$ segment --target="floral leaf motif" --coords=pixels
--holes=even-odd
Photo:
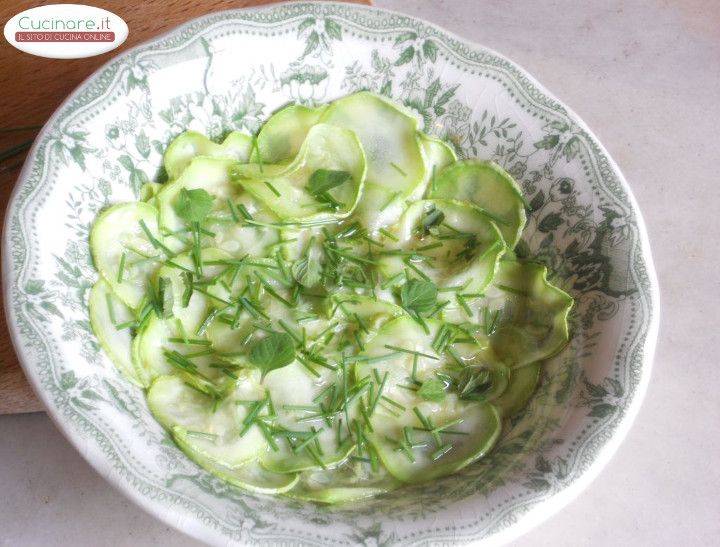
[[[438,46],[433,40],[428,39],[423,43],[422,48],[423,52],[426,58],[430,59],[433,62],[435,62],[437,58]]]
[[[82,148],[77,146],[70,149],[70,153],[72,157],[81,168],[83,170],[85,170],[85,157]]]
[[[559,213],[553,212],[545,216],[540,222],[538,226],[538,230],[544,233],[552,232],[553,231],[563,224],[563,218]]]
[[[52,302],[45,300],[40,303],[40,306],[45,310],[60,318],[63,318],[63,315],[57,307]]]
[[[125,154],[122,155],[118,157],[118,162],[127,170],[131,172],[134,170],[134,163],[132,159],[129,155]]]
[[[524,483],[524,486],[531,489],[535,491],[541,491],[546,490],[550,488],[550,484],[547,480],[538,478],[534,478]]]
[[[415,54],[415,49],[413,46],[409,46],[403,50],[399,57],[395,62],[395,66],[400,66],[409,63],[413,58]]]
[[[44,289],[44,281],[35,279],[29,279],[25,286],[25,292],[32,295],[41,293]]]
[[[404,32],[398,35],[395,40],[394,44],[397,45],[410,40],[414,40],[417,38],[417,34],[415,32],[409,31],[408,32]]]
[[[541,473],[548,473],[552,471],[552,468],[549,462],[542,455],[538,455],[536,459],[536,464],[535,466],[537,471]]]
[[[559,135],[555,134],[550,134],[552,135],[547,135],[541,140],[534,143],[535,148],[540,149],[544,149],[548,150],[554,148],[558,144],[559,140]]]
[[[602,403],[597,405],[593,406],[591,411],[588,415],[592,417],[603,418],[611,414],[615,411],[615,406],[611,404],[607,403]]]
[[[342,31],[340,25],[332,19],[325,19],[325,31],[330,38],[337,40],[342,40]]]
[[[617,379],[609,378],[605,381],[611,386],[613,393],[614,397],[621,397],[624,393],[624,389],[621,384]]]
[[[89,389],[85,389],[81,392],[81,396],[86,399],[102,401],[106,400],[94,390],[87,388]]]
[[[563,155],[568,163],[576,157],[579,152],[580,148],[580,142],[577,136],[573,136],[566,142],[563,148]]]
[[[388,79],[382,86],[379,91],[380,94],[389,97],[393,96],[392,95],[392,82]]]
[[[315,23],[315,19],[311,17],[303,20],[300,24],[298,28],[298,34],[299,36],[302,32],[302,31],[314,25]]]
[[[150,151],[150,142],[144,130],[141,130],[137,136],[135,140],[135,144],[136,148],[141,155],[145,158],[149,157]]]
[[[78,382],[77,378],[74,371],[70,370],[61,374],[60,379],[60,387],[65,390],[68,390],[74,387]]]
[[[439,78],[436,78],[428,87],[425,93],[425,106],[428,107],[432,105],[435,98],[441,87]]]
[[[539,190],[538,192],[529,203],[529,207],[531,212],[535,212],[542,208],[544,204],[544,194],[542,190]]]
[[[600,384],[593,384],[586,380],[584,380],[585,387],[588,393],[591,397],[601,399],[608,395],[608,391]]]
[[[301,59],[304,58],[315,50],[318,46],[320,42],[319,36],[317,31],[312,31],[308,38],[305,49],[302,55],[301,54]]]
[[[553,121],[548,124],[548,128],[549,127],[561,133],[566,131],[570,128],[569,127],[565,122],[561,121]]]

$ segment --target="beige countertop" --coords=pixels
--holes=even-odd
[[[647,222],[661,287],[662,320],[653,376],[645,402],[625,442],[597,480],[571,504],[517,542],[521,546],[717,545],[720,534],[720,467],[715,461],[720,453],[720,376],[717,356],[720,345],[720,221],[720,143],[717,136],[720,123],[720,3],[716,1],[579,1],[377,0],[374,4],[418,16],[501,52],[519,63],[585,120],[619,164],[633,190]],[[46,415],[42,413],[0,417],[0,546],[42,545],[112,546],[197,545],[138,509],[96,474],[61,436]]]

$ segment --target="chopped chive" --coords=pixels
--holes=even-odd
[[[417,406],[413,408],[413,411],[418,418],[421,423],[427,430],[431,432],[435,443],[438,448],[442,446],[441,442],[440,433],[436,432],[431,420],[422,414],[422,413]]]
[[[210,312],[196,330],[196,335],[200,336],[204,335],[207,330],[212,323],[221,311],[217,309],[215,309]]]
[[[383,347],[390,349],[400,352],[409,354],[423,357],[434,360],[438,360],[440,359],[436,356],[421,352],[400,347],[392,345],[387,344]]]
[[[274,185],[273,185],[267,180],[265,180],[261,181],[265,184],[276,197],[281,197],[281,196],[280,192],[276,189]]]
[[[278,452],[279,448],[274,438],[267,425],[259,420],[256,422],[263,435],[273,451]]]
[[[379,232],[384,235],[390,239],[394,241],[399,241],[399,238],[394,235],[390,232],[383,228],[379,228]]]
[[[245,205],[241,203],[239,203],[238,205],[237,203],[237,208],[246,221],[252,221],[253,219],[252,215],[250,213],[247,209]]]
[[[363,356],[351,356],[346,358],[348,362],[352,362],[373,363],[381,362],[395,357],[401,352],[397,352],[381,355],[373,357]]]
[[[386,383],[389,376],[389,373],[386,371],[381,381],[379,382],[377,394],[373,400],[371,405],[369,414],[372,416],[378,404],[381,397]],[[378,376],[377,369],[372,369],[376,377]]]
[[[461,307],[465,313],[469,318],[472,318],[473,316],[472,312],[464,298],[461,294],[456,294],[456,300]]]
[[[268,281],[261,276],[259,272],[255,271],[254,273],[262,285],[269,294],[289,308],[295,307],[292,303],[277,293],[274,288],[270,285]]]
[[[138,323],[135,321],[129,321],[118,324],[115,325],[115,329],[119,331],[119,330],[123,330],[127,328],[138,328]]]
[[[108,312],[109,318],[110,316],[111,323],[117,327],[116,317],[112,300],[110,293],[106,293],[106,301]]]
[[[190,430],[186,430],[187,435],[206,439],[216,441],[219,435],[215,434],[198,431]]]
[[[389,207],[399,195],[401,195],[401,192],[397,191],[393,192],[387,202],[380,208],[380,213]]]
[[[313,432],[309,435],[299,444],[292,448],[293,452],[297,453],[301,451],[318,437],[322,430],[317,430],[313,427]]]
[[[240,219],[236,208],[232,202],[229,198],[226,198],[226,203],[229,209],[234,222],[239,223]]]
[[[407,177],[407,172],[403,170],[400,166],[393,162],[390,162],[390,165],[403,176],[406,177]]]
[[[394,400],[382,394],[381,399],[384,401],[401,410],[406,410],[406,407]]]
[[[403,262],[425,281],[432,282],[432,280],[423,272],[413,264],[411,263],[409,259],[405,259]]]
[[[299,355],[296,355],[296,358],[303,366],[309,373],[315,377],[320,377],[320,374],[303,358]]]
[[[501,284],[495,284],[495,287],[505,292],[506,292],[529,298],[529,294],[526,292],[516,288]]]
[[[190,345],[210,346],[211,342],[207,340],[199,339],[191,339],[183,338],[171,337],[167,340],[174,343]]]
[[[148,240],[154,248],[162,250],[168,256],[173,256],[172,251],[156,238],[152,234],[143,219],[139,219],[139,224],[141,228],[145,234]]]
[[[393,285],[404,275],[403,272],[399,272],[393,276],[382,283],[381,286],[382,289],[385,289]]]
[[[118,284],[123,282],[123,277],[125,268],[126,256],[126,252],[123,252],[121,256],[117,275],[117,280]]]
[[[437,449],[432,455],[432,459],[435,461],[439,459],[444,455],[448,453],[452,448],[452,444],[446,444]]]

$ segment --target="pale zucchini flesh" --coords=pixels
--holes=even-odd
[[[461,200],[473,204],[489,214],[495,219],[508,247],[512,249],[518,242],[526,221],[525,205],[521,189],[508,173],[495,163],[472,160],[464,160],[453,164],[440,172],[428,189],[427,197]]]
[[[115,205],[107,209],[100,214],[93,225],[90,235],[90,246],[94,264],[113,292],[122,302],[133,310],[139,306],[148,289],[151,275],[167,255],[162,245],[163,238],[158,227],[158,211],[152,206],[142,202]]]
[[[96,282],[90,292],[88,306],[91,326],[101,346],[113,363],[128,380],[135,384],[142,385],[142,381],[138,378],[133,364],[132,351],[133,338],[131,328],[127,326],[121,328],[117,326],[134,322],[135,315],[128,307],[113,294],[108,284],[102,278]]]
[[[247,162],[250,157],[252,146],[252,137],[236,131],[229,133],[221,144],[215,143],[202,134],[194,131],[186,131],[175,138],[169,145],[163,157],[163,163],[168,176],[172,180],[178,178],[194,158],[201,156],[230,159],[236,161]]]
[[[566,346],[572,298],[551,282],[543,265],[516,259],[512,249],[520,237],[526,215],[521,189],[509,174],[493,163],[458,159],[451,145],[419,131],[414,113],[382,96],[363,91],[315,108],[292,104],[275,112],[254,137],[233,131],[220,144],[190,130],[173,139],[163,157],[168,183],[148,182],[141,190],[141,202],[116,205],[99,214],[91,230],[90,247],[100,278],[89,294],[90,323],[104,352],[127,379],[146,388],[150,411],[184,453],[205,470],[234,486],[258,494],[277,494],[320,504],[354,504],[411,483],[433,480],[458,471],[482,457],[495,445],[505,422],[526,408],[540,380],[542,363]]]
[[[302,145],[293,162],[286,166],[268,165],[259,162],[235,166],[236,183],[263,203],[281,219],[286,221],[315,222],[346,217],[353,212],[362,193],[365,181],[366,161],[362,146],[353,132],[327,124],[317,124],[309,130]],[[312,178],[320,170],[347,173],[348,180],[336,188],[327,191],[333,201],[329,203],[312,192]]]

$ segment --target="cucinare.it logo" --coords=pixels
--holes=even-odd
[[[67,59],[88,57],[104,53],[117,47],[124,42],[128,34],[128,26],[121,18],[109,11],[95,7],[77,4],[51,4],[30,9],[17,14],[8,21],[4,28],[5,39],[16,48],[27,53],[48,58]]]

